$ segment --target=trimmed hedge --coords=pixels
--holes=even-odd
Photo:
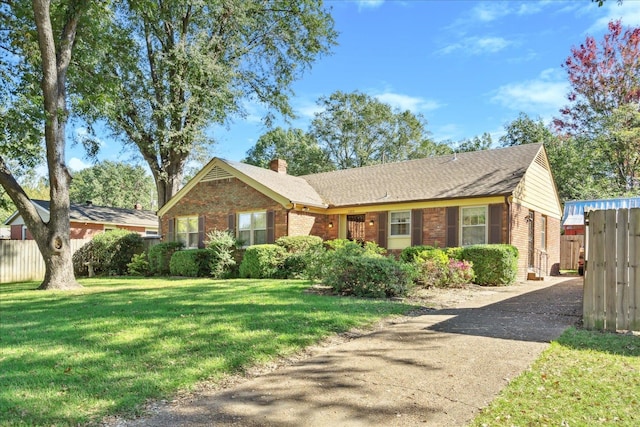
[[[243,259],[240,265],[239,275],[243,278],[278,278],[284,276],[283,267],[287,254],[283,247],[273,244],[250,245],[246,250]]]
[[[518,265],[518,252],[517,248],[511,245],[503,244],[492,244],[488,245],[476,245],[464,247],[462,253],[462,258],[472,263],[474,272],[476,277],[474,282],[479,285],[509,285],[515,283],[517,277]]]
[[[170,261],[174,252],[182,249],[183,245],[181,242],[166,242],[153,245],[148,252],[148,258],[150,274],[155,275],[162,275],[166,276],[170,274]]]
[[[284,236],[279,238],[275,242],[275,244],[284,248],[287,252],[292,253],[297,253],[306,252],[315,248],[322,246],[323,242],[322,238],[317,236]]]
[[[135,254],[139,254],[143,252],[143,241],[140,235],[127,230],[120,229],[98,234],[73,255],[72,260],[74,268],[74,273],[78,276],[88,275],[89,270],[87,263],[91,264],[95,275],[123,275],[127,273],[128,269],[127,265]]]
[[[206,277],[210,275],[211,252],[206,249],[190,249],[173,252],[170,262],[170,273],[174,276],[199,277]]]

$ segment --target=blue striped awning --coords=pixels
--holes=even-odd
[[[584,212],[594,210],[616,209],[635,208],[640,208],[640,197],[631,197],[629,198],[599,199],[600,200],[589,200],[569,201],[565,202],[562,223],[563,226],[572,225],[584,225]]]

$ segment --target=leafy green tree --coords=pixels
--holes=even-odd
[[[74,278],[70,249],[69,194],[70,175],[65,165],[65,129],[69,114],[67,107],[68,76],[72,70],[72,55],[74,65],[83,62],[83,55],[73,55],[79,35],[92,28],[92,22],[101,22],[105,17],[103,4],[76,0],[60,1],[53,4],[47,0],[33,0],[30,5],[26,2],[3,2],[0,6],[0,49],[5,53],[0,60],[0,73],[3,78],[0,93],[3,103],[0,128],[10,131],[0,139],[0,183],[17,208],[34,238],[43,257],[45,266],[45,277],[39,289],[73,289],[81,287]],[[43,222],[24,189],[17,180],[20,170],[34,166],[45,152],[50,190],[50,217],[48,222]],[[91,45],[91,37],[83,40],[87,46]]]
[[[144,209],[153,209],[157,207],[153,179],[146,172],[142,166],[116,162],[104,161],[93,166],[74,173],[70,189],[70,200],[74,203],[83,203],[90,200],[96,205],[133,209],[135,204],[140,203]]]
[[[493,142],[492,138],[490,134],[485,132],[480,136],[476,136],[470,139],[463,140],[458,142],[456,150],[458,152],[470,152],[484,150],[488,150],[492,148]]]
[[[358,92],[346,93],[338,91],[327,97],[320,98],[317,103],[322,108],[322,112],[316,113],[309,132],[328,155],[331,161],[337,169],[344,169],[365,166],[379,163],[406,160],[417,151],[427,136],[425,128],[426,122],[422,116],[406,111],[393,111],[390,105],[381,102],[365,94]]]
[[[454,150],[451,147],[448,143],[444,142],[436,142],[430,139],[424,139],[409,155],[409,159],[417,159],[435,156],[445,155],[452,154]]]
[[[150,168],[157,188],[159,205],[165,204],[179,189],[188,157],[194,149],[213,143],[204,131],[213,123],[225,123],[233,116],[247,114],[244,106],[247,100],[270,110],[265,119],[268,125],[275,112],[292,117],[289,101],[291,85],[321,55],[329,52],[336,39],[332,18],[321,2],[314,0],[276,0],[265,2],[238,0],[206,0],[195,2],[172,0],[130,0],[118,2],[116,26],[102,28],[103,37],[112,40],[102,46],[101,58],[83,70],[82,97],[77,103],[86,119],[91,120],[104,119],[110,129],[124,141],[137,147]]]
[[[521,112],[516,119],[504,125],[505,133],[499,139],[500,144],[504,147],[522,145],[532,143],[546,143],[551,140],[556,138],[552,131],[545,125],[541,118],[533,119],[529,117],[526,113]]]
[[[299,129],[291,129],[285,130],[279,127],[261,136],[254,147],[247,151],[247,156],[243,161],[247,163],[265,168],[269,167],[270,161],[277,158],[286,160],[288,165],[288,173],[296,176],[329,171],[335,169],[328,157],[313,138]]]

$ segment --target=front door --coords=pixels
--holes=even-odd
[[[364,243],[365,239],[365,215],[363,214],[361,215],[347,215],[347,239],[360,243]]]

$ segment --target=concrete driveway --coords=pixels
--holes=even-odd
[[[299,362],[244,381],[219,391],[204,391],[187,399],[156,406],[150,416],[135,420],[118,420],[107,425],[121,426],[458,426],[467,424],[506,384],[529,366],[565,328],[579,321],[582,301],[582,278],[552,278],[541,282],[530,282],[502,288],[490,288],[453,308],[438,310],[424,310],[411,317],[406,317],[378,330],[336,345],[315,348],[310,357]]]

